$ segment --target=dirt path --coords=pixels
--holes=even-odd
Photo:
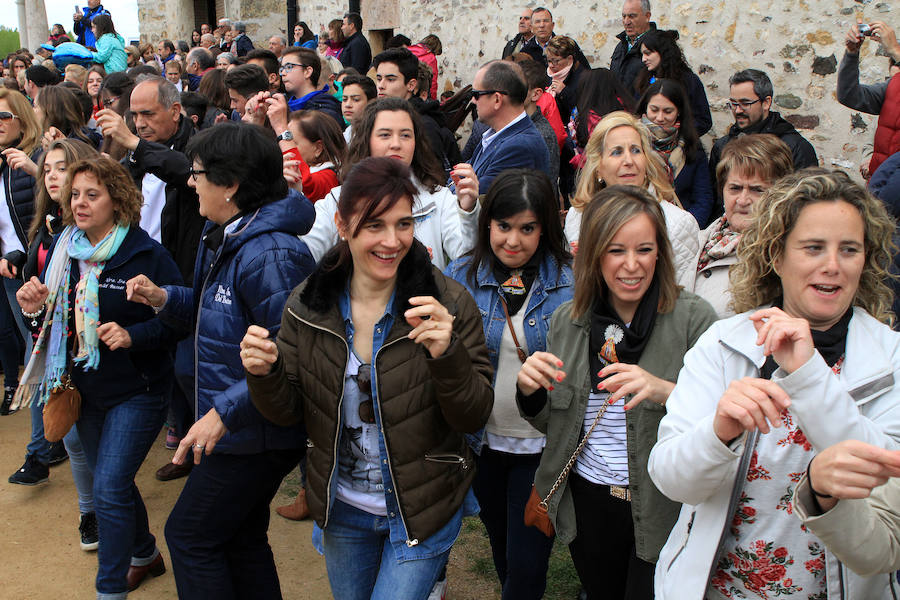
[[[96,571],[96,553],[85,553],[79,548],[77,500],[68,461],[51,468],[50,482],[34,487],[7,484],[6,478],[21,466],[30,430],[29,413],[25,410],[0,419],[0,587],[0,598],[12,600],[52,599],[57,600],[92,598]],[[290,522],[273,513],[268,536],[275,556],[285,600],[318,600],[331,598],[323,559],[310,544],[312,521]],[[181,490],[183,480],[163,483],[154,478],[155,470],[171,458],[172,452],[165,450],[162,433],[138,474],[137,483],[147,506],[151,527],[167,565],[171,565],[163,534],[164,523]],[[486,600],[499,597],[491,580],[474,575],[468,570],[465,549],[455,548],[450,562],[451,600]],[[170,569],[164,576],[147,580],[131,597],[141,600],[171,599],[176,597],[174,580]],[[287,479],[272,505],[285,504],[296,484]]]

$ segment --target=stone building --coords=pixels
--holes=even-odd
[[[749,67],[765,70],[773,80],[775,91],[774,106],[814,144],[824,166],[857,169],[858,165],[868,163],[876,117],[861,115],[838,104],[835,97],[837,63],[842,55],[845,31],[857,17],[867,22],[882,20],[900,30],[895,4],[887,0],[692,0],[665,2],[653,1],[653,19],[660,28],[678,29],[687,59],[703,81],[713,110],[715,136],[722,135],[733,120],[724,105],[728,95],[728,78],[734,71]],[[441,38],[445,52],[439,58],[439,90],[456,89],[470,82],[480,63],[499,56],[506,40],[515,33],[520,6],[541,4],[506,0],[360,0],[365,31],[375,51],[394,33],[403,33],[415,41],[432,32]],[[153,42],[166,37],[186,40],[192,27],[224,16],[247,22],[249,37],[261,44],[269,35],[286,32],[287,12],[285,0],[138,0],[142,37]],[[593,66],[607,66],[621,28],[621,0],[587,0],[549,0],[544,4],[553,12],[557,33],[571,35],[581,46]],[[314,31],[348,9],[348,3],[331,0],[298,1],[298,19],[307,22]],[[875,55],[879,45],[868,41],[863,48],[861,82],[882,81],[888,74],[888,59]]]

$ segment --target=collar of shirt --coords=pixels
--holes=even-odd
[[[373,365],[375,355],[385,341],[393,323],[394,317],[392,313],[396,291],[396,287],[390,297],[386,306],[384,314],[375,325],[373,332],[372,359]],[[353,342],[354,328],[352,320],[352,315],[349,286],[350,284],[348,280],[343,294],[338,297],[338,306],[345,323],[345,329],[347,342],[352,346]]]
[[[484,132],[482,136],[482,151],[487,150],[488,147],[494,140],[498,136],[506,130],[523,119],[527,117],[525,110],[500,130],[496,131],[489,129]]]
[[[631,38],[626,35],[627,50],[628,48],[629,52],[634,46],[646,32],[646,31],[638,35],[633,38]]]

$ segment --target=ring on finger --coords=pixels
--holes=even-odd
[[[205,445],[197,443],[198,444],[194,444],[194,448],[196,449],[200,449],[201,450],[205,448]]]

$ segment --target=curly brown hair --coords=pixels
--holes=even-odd
[[[71,190],[74,177],[81,173],[89,173],[100,183],[105,186],[113,203],[115,215],[115,224],[125,226],[138,225],[140,221],[143,198],[133,179],[121,164],[105,156],[80,160],[70,167],[68,171],[62,195],[62,208],[63,224],[68,225],[74,225],[74,219],[71,209]]]
[[[891,309],[893,294],[887,282],[892,278],[889,270],[896,247],[892,241],[895,225],[882,203],[842,171],[832,171],[822,168],[808,168],[782,178],[755,203],[752,223],[742,235],[737,252],[739,260],[730,270],[730,286],[735,312],[740,313],[757,308],[773,301],[783,293],[782,282],[774,266],[784,254],[787,237],[796,224],[802,210],[813,203],[845,201],[858,209],[863,221],[865,262],[853,303],[884,323],[891,324],[894,319]]]

